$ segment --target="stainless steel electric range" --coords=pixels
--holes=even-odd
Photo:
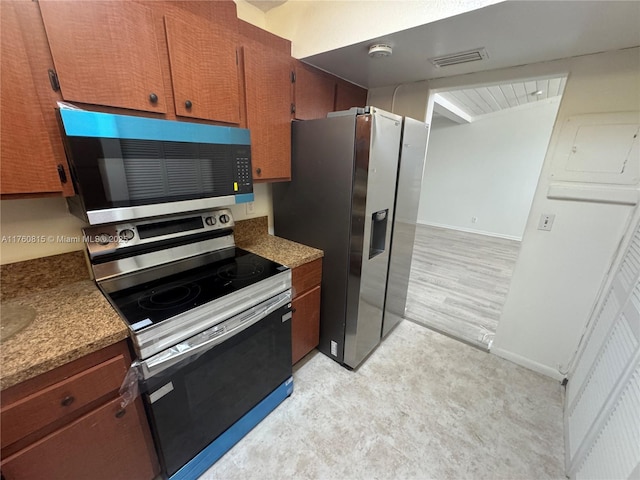
[[[88,228],[84,230],[90,259],[97,284],[128,325],[138,360],[134,366],[139,372],[140,385],[156,446],[165,477],[195,479],[220,457],[292,392],[291,337],[291,273],[289,268],[234,246],[232,213],[226,209],[216,210]]]

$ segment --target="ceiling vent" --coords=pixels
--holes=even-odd
[[[442,67],[477,61],[489,58],[485,48],[483,47],[461,52],[435,57],[429,59],[430,62],[437,67]]]

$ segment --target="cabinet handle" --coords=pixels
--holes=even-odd
[[[257,175],[260,175],[261,173],[261,168],[258,167],[256,170]]]
[[[74,403],[75,399],[73,396],[68,396],[62,399],[64,400],[61,401],[61,405],[65,407],[67,407]]]
[[[296,308],[292,308],[292,311],[291,309],[292,313],[296,313],[297,309]]]
[[[126,413],[126,409],[121,409],[117,411],[115,415],[116,418],[122,418]]]
[[[158,102],[158,97],[155,93],[151,93],[149,96],[149,98],[150,102],[154,104]]]
[[[191,109],[192,107],[192,102],[190,100],[186,100],[185,102],[185,106],[187,109]]]
[[[57,166],[57,170],[61,183],[65,184],[66,182],[67,184],[67,178],[66,173],[62,164],[58,164]]]
[[[54,69],[48,69],[48,74],[51,86],[53,91],[58,91],[60,90],[60,86],[57,74]]]

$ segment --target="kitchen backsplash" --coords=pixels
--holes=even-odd
[[[84,252],[72,252],[4,265],[0,265],[0,297],[3,302],[28,293],[31,294],[50,289],[61,285],[91,278]]]
[[[76,217],[69,213],[65,199],[60,197],[57,198],[9,200],[0,201],[1,215],[1,228],[0,261],[2,265],[71,252],[84,250],[81,229],[87,225]],[[255,184],[254,189],[255,198],[252,212],[246,203],[229,206],[236,221],[260,217],[272,217],[272,205],[271,188],[269,184]]]
[[[236,244],[244,243],[256,239],[263,236],[268,235],[268,217],[266,216],[259,217],[243,220],[236,221],[234,232],[234,236]]]

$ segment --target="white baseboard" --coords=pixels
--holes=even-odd
[[[498,233],[472,229],[449,225],[430,222],[424,222],[419,220],[416,222],[420,225],[430,226],[435,227],[448,229],[477,234],[499,238],[503,238],[509,240],[522,241],[522,237],[502,234]]]
[[[552,368],[516,354],[512,352],[495,347],[491,347],[490,353],[494,354],[500,357],[531,370],[559,381],[563,380],[566,377],[558,371]]]

